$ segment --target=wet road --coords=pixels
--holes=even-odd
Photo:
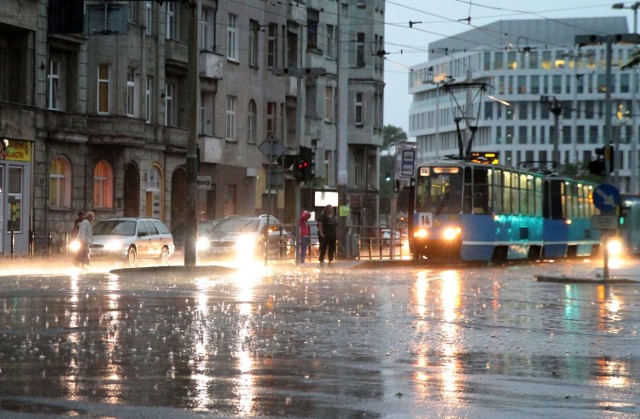
[[[545,415],[551,417],[638,417],[640,413],[640,336],[640,284],[582,284],[533,282],[533,276],[542,273],[573,276],[592,273],[596,263],[572,262],[456,269],[417,267],[367,269],[271,267],[266,273],[261,266],[203,274],[169,272],[108,275],[98,273],[0,277],[0,417],[44,415],[107,417],[331,417],[516,417]]]

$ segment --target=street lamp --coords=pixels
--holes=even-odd
[[[451,75],[434,76],[433,71],[433,67],[429,67],[428,72],[430,79],[422,83],[435,85],[436,106],[435,113],[435,157],[438,158],[439,156],[440,142],[440,111],[439,107],[440,103],[440,87],[453,79]]]
[[[549,110],[553,113],[554,117],[554,124],[553,147],[552,157],[554,168],[558,168],[560,164],[559,145],[559,133],[560,127],[559,118],[562,112],[563,106],[561,102],[553,96],[541,96],[540,102],[544,104],[548,104]]]
[[[624,9],[628,9],[633,10],[634,14],[634,33],[637,33],[637,13],[638,9],[640,6],[640,2],[635,2],[630,5],[626,7],[624,3],[616,3],[612,5],[612,9],[618,9],[616,10]]]

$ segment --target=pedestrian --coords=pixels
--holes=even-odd
[[[305,264],[305,258],[310,241],[310,231],[308,221],[311,215],[309,211],[303,210],[300,217],[299,222],[299,235],[300,239],[299,262],[301,264]]]
[[[317,220],[318,226],[318,232],[320,245],[319,258],[319,262],[323,265],[326,253],[330,264],[334,259],[336,248],[336,241],[337,237],[336,232],[337,222],[332,205],[326,205],[320,216]]]
[[[75,264],[80,267],[88,266],[90,262],[90,246],[93,241],[92,223],[94,219],[94,213],[90,211],[85,214],[83,221],[79,223],[78,232],[76,237],[79,243],[79,248],[76,255]]]
[[[82,210],[78,212],[78,217],[74,222],[74,224],[71,233],[71,238],[72,240],[76,238],[78,231],[80,223],[82,222],[84,218],[84,214]]]

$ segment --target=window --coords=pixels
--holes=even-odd
[[[59,90],[60,82],[60,63],[54,60],[49,60],[49,72],[47,76],[48,80],[48,109],[53,110],[59,110]]]
[[[335,28],[333,25],[326,25],[326,35],[327,41],[326,56],[329,58],[335,58],[336,45]]]
[[[138,1],[129,1],[129,5],[128,22],[136,24],[140,23],[140,5]]]
[[[151,1],[146,1],[145,4],[145,34],[148,35],[152,35],[153,33],[153,2]]]
[[[127,78],[126,115],[130,117],[136,117],[138,112],[137,111],[138,94],[137,89],[137,77],[135,68],[129,68],[127,72]]]
[[[231,60],[238,61],[238,56],[237,33],[237,15],[233,14],[229,14],[229,18],[227,32],[227,58]]]
[[[251,144],[256,144],[257,128],[257,109],[255,101],[253,99],[249,101],[247,116],[247,142]]]
[[[357,32],[356,51],[356,67],[361,68],[365,66],[365,32]]]
[[[267,102],[267,114],[266,129],[266,133],[267,137],[271,135],[276,133],[276,120],[277,106],[276,102]]]
[[[105,64],[98,65],[97,101],[97,114],[109,114],[110,110],[110,66]]]
[[[307,49],[318,49],[318,26],[319,14],[317,10],[307,9]]]
[[[176,15],[175,3],[169,0],[166,5],[166,39],[176,39],[177,32],[176,23],[177,22]]]
[[[152,114],[153,116],[153,77],[147,76],[146,80],[145,93],[145,120],[148,124],[153,122]]]
[[[248,58],[249,62],[249,66],[254,67],[258,67],[258,43],[260,26],[258,22],[254,20],[250,20],[249,43],[249,56]]]
[[[97,163],[94,170],[94,208],[113,208],[113,174],[112,169],[109,163],[103,160]]]
[[[270,23],[268,27],[268,40],[267,63],[268,67],[272,68],[277,66],[277,31],[278,29],[277,24]]]
[[[334,108],[333,87],[329,86],[325,86],[325,101],[324,118],[326,122],[332,122],[334,117]]]
[[[165,96],[164,100],[165,104],[165,126],[176,126],[177,122],[176,115],[176,101],[174,96],[175,94],[175,84],[167,82],[165,88]]]
[[[202,6],[202,13],[200,25],[201,32],[200,35],[200,46],[201,50],[208,51],[215,51],[215,28],[216,10],[212,8]]]
[[[49,205],[54,208],[71,208],[71,168],[70,164],[66,158],[59,156],[54,158],[51,164],[49,178]]]
[[[214,135],[214,122],[213,122],[215,95],[214,93],[205,91],[201,93],[200,102],[200,133],[209,136]]]
[[[232,96],[227,96],[226,107],[226,141],[235,141],[235,123],[236,101],[236,97]]]
[[[356,126],[364,126],[364,92],[355,92],[355,122]]]

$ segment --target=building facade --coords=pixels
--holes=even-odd
[[[473,151],[498,151],[501,163],[512,166],[554,166],[572,164],[585,171],[589,161],[597,159],[596,150],[607,144],[614,145],[616,165],[611,179],[624,192],[638,193],[638,128],[639,70],[621,68],[637,45],[623,43],[628,30],[625,17],[604,17],[548,20],[510,20],[497,22],[430,44],[430,60],[412,68],[409,90],[413,97],[410,114],[410,134],[416,137],[419,160],[429,160],[459,154],[456,120],[461,128],[463,143],[467,143],[471,135],[469,126],[473,127]],[[576,36],[598,39],[611,35],[612,54],[607,58],[606,41],[576,45]],[[608,139],[605,123],[607,86],[610,86],[612,136]],[[611,67],[611,76],[607,84],[607,60]],[[447,89],[446,83],[460,84],[459,88]]]
[[[336,189],[338,112],[346,112],[349,171],[348,195],[354,195],[351,217],[356,222],[375,222],[377,205],[378,150],[382,142],[383,65],[381,56],[385,2],[310,0],[286,4],[282,2],[243,2],[218,0],[180,1],[122,1],[4,0],[0,17],[0,216],[0,255],[21,254],[63,248],[77,211],[94,211],[98,220],[112,216],[149,216],[161,219],[173,230],[185,221],[188,185],[185,163],[190,115],[197,111],[199,168],[198,172],[197,212],[200,219],[220,218],[232,214],[250,215],[269,212],[292,224],[296,218],[291,158],[281,158],[276,163],[283,174],[280,186],[266,185],[268,161],[260,150],[260,143],[274,136],[285,145],[285,156],[296,155],[300,145],[314,149],[317,179],[303,188]],[[198,26],[199,109],[192,109],[187,83],[190,25]],[[349,67],[348,103],[337,103],[339,65]],[[340,48],[349,48],[347,64],[338,62]],[[198,7],[198,22],[194,22],[193,6]],[[375,199],[359,199],[365,192]]]

